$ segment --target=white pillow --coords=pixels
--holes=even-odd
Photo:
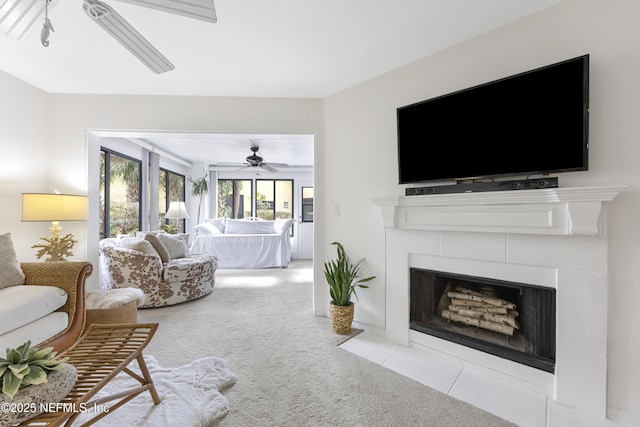
[[[226,221],[225,234],[274,234],[274,221],[260,221],[242,220],[230,219]]]
[[[181,258],[185,257],[188,251],[187,245],[184,239],[177,236],[166,233],[161,233],[156,235],[156,236],[164,245],[167,249],[169,253],[171,259]]]
[[[194,227],[195,230],[197,235],[209,235],[222,234],[222,232],[219,228],[208,222],[205,222]]]
[[[285,219],[277,218],[274,223],[274,230],[276,233],[281,234],[285,232],[288,232],[293,222],[293,219]]]
[[[207,219],[207,221],[206,222],[216,227],[222,233],[226,232],[225,231],[226,221],[227,220],[224,216],[219,218],[211,219]]]
[[[27,285],[7,287],[2,292],[2,298],[0,298],[0,334],[7,332],[34,321],[45,316],[63,306],[67,300],[67,293],[60,288],[53,286]]]
[[[0,236],[0,289],[17,285],[21,285],[25,283],[25,276],[21,268],[10,233],[6,233],[1,235]]]

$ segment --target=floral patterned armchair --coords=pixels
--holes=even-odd
[[[157,307],[175,304],[199,298],[210,293],[213,289],[215,282],[215,273],[217,266],[217,258],[207,255],[188,255],[181,253],[168,258],[164,255],[166,263],[151,244],[143,238],[130,238],[126,239],[108,238],[100,241],[100,262],[101,286],[103,290],[131,287],[142,289],[148,300],[139,308]]]

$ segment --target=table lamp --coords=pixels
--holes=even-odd
[[[88,217],[88,196],[61,194],[29,193],[22,193],[22,221],[52,221],[52,225],[49,229],[52,237],[40,237],[48,243],[35,244],[31,248],[39,248],[37,255],[38,260],[45,255],[50,255],[45,261],[66,261],[65,257],[74,255],[71,250],[77,241],[73,239],[74,235],[70,234],[60,237],[61,228],[58,221],[86,221]]]
[[[170,202],[169,207],[164,217],[164,218],[169,219],[185,219],[190,218],[185,205],[185,202],[181,201]]]

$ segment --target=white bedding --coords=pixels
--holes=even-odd
[[[218,260],[218,268],[228,268],[249,269],[283,267],[287,267],[291,259],[291,246],[288,234],[216,234],[212,235],[199,235],[195,237],[190,249],[190,254],[205,254],[214,255]]]

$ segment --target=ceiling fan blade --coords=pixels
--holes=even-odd
[[[213,23],[217,23],[217,17],[213,0],[118,0],[123,2],[154,9],[191,18]]]
[[[6,0],[0,2],[0,34],[12,38],[20,40],[25,37],[35,23],[41,25],[41,18],[45,13],[47,6],[50,13],[58,2],[46,3],[42,1],[34,0]]]
[[[158,74],[172,70],[176,67],[156,49],[152,45],[112,8],[106,4],[98,0],[84,0],[83,4],[83,8],[86,14],[156,74]]]
[[[236,171],[241,171],[252,167],[251,165],[247,164],[243,166],[242,166],[235,170]]]
[[[273,167],[282,168],[287,168],[291,165],[283,163],[278,163],[268,162],[269,165]]]
[[[271,166],[264,163],[263,163],[258,166],[262,168],[263,168],[268,171],[273,172],[278,172],[278,169],[276,169],[272,167]]]

